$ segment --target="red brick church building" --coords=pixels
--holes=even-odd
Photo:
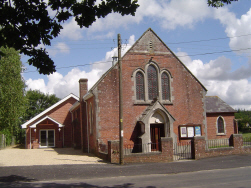
[[[124,147],[130,147],[139,151],[155,151],[160,149],[159,143],[161,137],[171,137],[174,142],[185,142],[196,136],[203,136],[207,139],[229,138],[231,134],[237,133],[237,127],[234,120],[234,116],[235,110],[219,98],[215,96],[212,97],[206,96],[207,90],[202,84],[164,43],[155,33],[152,29],[148,29],[135,43],[126,53],[121,59],[122,65],[123,103]],[[26,130],[26,148],[53,147],[70,147],[82,148],[85,152],[100,153],[108,153],[108,141],[119,140],[119,77],[118,64],[114,64],[94,85],[91,89],[88,90],[88,79],[79,79],[80,93],[79,98],[71,94],[48,110],[35,117],[21,126]],[[55,112],[60,111],[64,111],[57,114],[55,116]],[[48,140],[52,140],[50,146]],[[61,119],[65,116],[65,120]]]

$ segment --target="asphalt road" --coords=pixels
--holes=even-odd
[[[124,176],[105,178],[101,178],[91,179],[64,181],[46,182],[34,183],[38,186],[43,186],[68,187],[93,187],[102,188],[107,187],[113,188],[118,187],[127,188],[131,187],[132,188],[138,187],[143,188],[159,188],[164,187],[171,188],[175,187],[176,188],[230,188],[249,188],[251,184],[250,173],[251,175],[251,167],[243,167],[237,168],[214,170],[204,171],[191,172],[174,174],[160,174],[146,175],[128,176]]]
[[[111,164],[67,165],[37,166],[15,167],[0,167],[0,187],[89,187],[108,188],[119,187],[123,188],[130,187],[145,187],[149,188],[160,187],[203,187],[207,187],[210,182],[215,183],[211,187],[215,187],[220,186],[221,188],[226,187],[246,187],[245,182],[250,186],[251,164],[251,155],[235,155],[231,156],[227,156],[203,159],[195,161],[186,161],[167,163],[130,164],[122,166]],[[237,186],[232,182],[239,182]],[[218,182],[214,182],[215,178],[219,180]],[[185,182],[191,182],[192,184],[185,184]],[[171,182],[176,183],[174,186]],[[244,186],[240,184],[244,182]],[[194,183],[199,183],[198,186]]]

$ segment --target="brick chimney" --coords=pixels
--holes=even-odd
[[[88,79],[84,78],[81,78],[79,81],[79,92],[80,102],[82,102],[83,98],[83,97],[88,91]]]
[[[83,100],[83,96],[88,93],[88,79],[81,78],[79,81],[79,93],[80,111],[80,117],[81,135],[81,147],[82,151],[87,152],[88,145],[87,134],[87,113],[86,108],[87,108],[86,104]]]

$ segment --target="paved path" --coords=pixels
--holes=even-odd
[[[11,166],[22,166],[45,165],[51,165],[74,164],[99,164],[103,162],[101,159],[89,154],[85,154],[80,150],[76,150],[72,148],[60,148],[32,149],[21,149],[17,147],[10,147],[0,150],[0,167]]]

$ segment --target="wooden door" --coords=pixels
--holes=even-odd
[[[162,124],[152,124],[150,125],[151,137],[151,151],[160,151],[161,149],[161,137],[164,137],[164,125]]]

